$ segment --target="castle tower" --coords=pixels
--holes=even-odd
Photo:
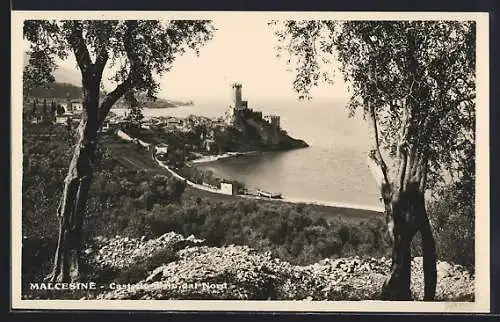
[[[241,88],[242,90],[242,85],[238,83],[233,83],[232,86],[233,94],[233,98],[234,108],[237,110],[241,109],[242,105],[242,93]]]

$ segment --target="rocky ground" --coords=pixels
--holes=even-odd
[[[270,253],[262,253],[245,246],[210,247],[203,245],[203,241],[191,236],[187,238],[175,233],[168,233],[158,238],[149,240],[117,237],[112,239],[97,238],[94,245],[85,251],[87,258],[91,265],[99,270],[132,271],[138,267],[138,263],[152,263],[144,274],[139,274],[139,279],[121,288],[99,294],[96,298],[103,299],[262,299],[285,300],[370,300],[377,299],[379,291],[389,271],[390,259],[384,258],[350,258],[328,259],[306,266],[297,266],[272,257]],[[474,301],[474,277],[464,267],[443,262],[437,262],[438,278],[436,299],[440,301]],[[423,284],[422,257],[414,257],[412,264],[412,292],[415,300],[423,299]],[[169,250],[171,256],[164,257],[164,249]],[[159,262],[157,254],[163,254]]]

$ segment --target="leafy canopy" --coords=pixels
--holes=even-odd
[[[429,167],[430,185],[443,179],[442,165],[451,170],[451,174],[463,175],[474,153],[475,105],[475,22],[454,21],[274,21],[270,23],[274,28],[279,43],[277,47],[279,55],[286,51],[289,55],[288,64],[295,64],[296,77],[293,86],[300,98],[310,98],[310,89],[323,81],[332,82],[334,74],[334,62],[338,62],[338,68],[347,84],[351,95],[348,107],[351,117],[358,109],[368,113],[369,106],[374,106],[380,135],[380,144],[391,157],[395,157],[399,146],[404,143],[427,156]]]
[[[201,45],[212,38],[214,29],[210,21],[202,20],[176,20],[170,21],[148,20],[66,20],[58,21],[36,20],[27,20],[24,24],[23,32],[24,38],[30,42],[30,62],[24,71],[23,78],[27,86],[35,86],[54,81],[53,73],[56,67],[56,58],[63,59],[67,58],[70,53],[74,54],[84,81],[86,77],[97,76],[99,82],[105,65],[113,72],[110,80],[117,85],[118,98],[131,88],[144,93],[151,98],[155,98],[159,87],[157,76],[169,71],[176,56],[182,54],[188,49],[192,49],[198,54]]]

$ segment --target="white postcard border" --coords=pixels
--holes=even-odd
[[[307,312],[490,312],[490,289],[489,164],[489,13],[455,12],[254,12],[232,11],[11,11],[11,55],[12,59],[11,68],[12,77],[11,108],[11,162],[12,168],[11,179],[12,199],[11,222],[11,304],[13,309],[127,310],[204,311],[282,311]],[[21,224],[22,204],[22,63],[23,55],[22,22],[26,19],[137,19],[139,15],[143,19],[238,19],[242,21],[246,19],[320,19],[343,20],[474,20],[477,24],[476,66],[477,70],[476,173],[476,214],[475,243],[476,247],[475,302],[413,302],[355,301],[234,301],[188,300],[169,301],[157,300],[21,300],[21,257],[22,237]]]

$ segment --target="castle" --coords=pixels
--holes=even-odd
[[[235,125],[244,120],[251,119],[258,121],[264,121],[268,123],[276,130],[280,130],[280,116],[274,115],[265,115],[264,117],[261,111],[255,111],[248,107],[248,101],[242,99],[242,85],[239,83],[233,83],[231,87],[232,87],[232,105],[230,105],[228,110],[225,114],[225,119],[227,124],[231,125]]]

